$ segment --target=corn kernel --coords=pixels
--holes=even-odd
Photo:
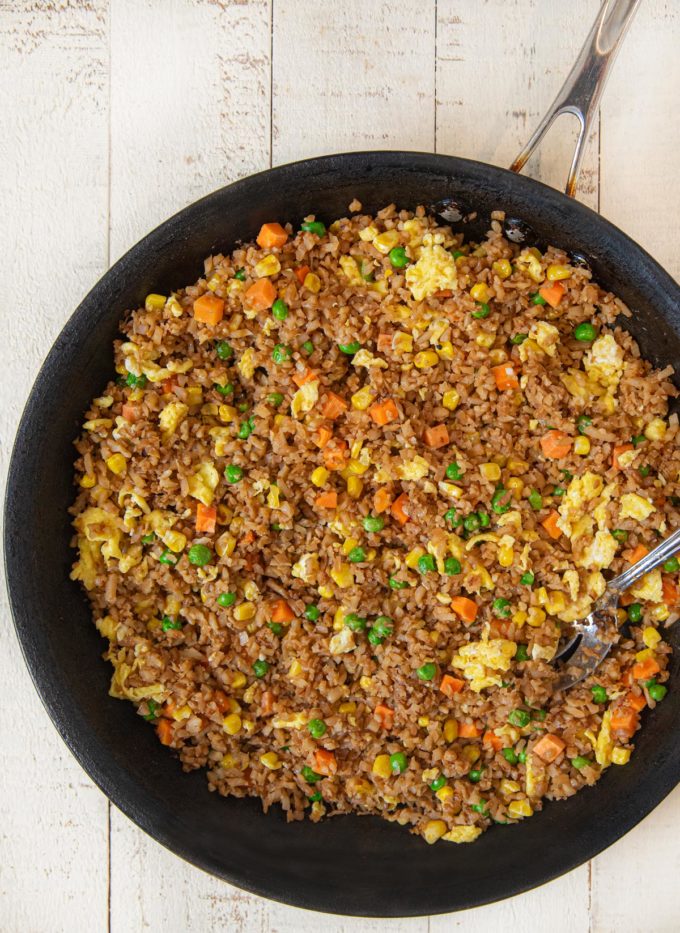
[[[459,499],[463,497],[464,493],[462,488],[452,483],[439,482],[439,488],[442,493],[453,499]]]
[[[95,476],[90,474],[85,474],[80,478],[79,484],[81,487],[86,489],[93,488],[96,482]]]
[[[116,453],[106,459],[106,466],[116,475],[120,475],[125,471],[127,463],[126,459],[121,453]]]
[[[546,587],[540,587],[535,590],[535,596],[539,605],[545,605],[548,600],[548,593]]]
[[[653,605],[649,611],[649,616],[655,621],[663,622],[667,620],[670,614],[669,607],[663,603],[660,603]]]
[[[267,499],[267,506],[271,509],[278,509],[280,506],[280,491],[278,485],[272,484],[268,492]]]
[[[493,333],[482,332],[476,336],[475,341],[478,346],[488,349],[492,347],[495,340],[495,334]]]
[[[248,602],[244,602],[235,607],[233,612],[234,618],[238,621],[250,621],[256,614],[256,606],[252,603]]]
[[[642,636],[645,646],[650,649],[654,649],[662,639],[660,634],[654,627],[648,626],[643,630]]]
[[[219,418],[224,424],[233,423],[237,418],[237,411],[235,407],[227,404],[220,404],[218,410]]]
[[[457,720],[449,718],[445,722],[443,731],[445,740],[450,743],[457,739],[459,732],[459,728]]]
[[[512,273],[512,266],[508,259],[503,259],[492,262],[492,269],[497,276],[502,280],[507,279]]]
[[[613,414],[616,409],[616,401],[612,395],[608,393],[600,399],[600,407],[605,414]]]
[[[234,689],[239,689],[245,685],[247,681],[245,676],[242,672],[238,671],[233,674],[231,681],[231,687]]]
[[[147,311],[156,310],[160,310],[164,308],[167,298],[162,295],[151,293],[146,296],[145,303],[145,308]]]
[[[450,341],[444,341],[440,346],[437,351],[439,358],[449,362],[457,357],[457,352]]]
[[[222,280],[219,276],[215,274],[206,283],[209,290],[214,292],[223,284]]]
[[[418,718],[417,722],[419,727],[424,728],[428,726],[430,721],[428,716],[422,716]]]
[[[508,568],[511,567],[514,561],[514,550],[511,544],[504,544],[499,547],[497,556],[499,565],[504,568]]]
[[[277,274],[281,269],[281,265],[279,260],[274,254],[269,254],[259,261],[254,268],[255,273],[259,278],[271,276]]]
[[[372,403],[375,397],[375,393],[370,386],[365,386],[351,396],[351,403],[353,408],[360,411],[366,410]]]
[[[560,264],[550,264],[546,271],[546,276],[549,281],[557,281],[566,279],[571,277],[573,270],[568,266]]]
[[[350,714],[356,712],[356,703],[352,701],[348,701],[341,704],[338,708],[338,712],[342,714]]]
[[[372,766],[372,773],[384,778],[389,778],[391,774],[390,756],[386,754],[376,756]]]
[[[497,463],[488,462],[480,465],[480,473],[485,480],[495,482],[499,480],[501,475],[501,470]]]
[[[219,557],[228,557],[232,555],[235,549],[237,541],[233,535],[225,532],[218,539],[215,546],[216,551]]]
[[[312,273],[308,273],[304,280],[303,286],[316,295],[320,291],[321,287],[321,280],[316,274]]]
[[[443,820],[431,820],[426,823],[423,832],[423,837],[430,846],[440,839],[446,833],[448,828],[446,824]]]
[[[359,231],[359,236],[362,241],[366,242],[370,242],[378,235],[379,231],[372,223],[368,225]]]
[[[508,359],[508,355],[506,351],[500,348],[495,348],[490,351],[489,355],[489,359],[490,363],[494,366],[499,365],[504,362]]]
[[[265,767],[270,770],[277,770],[281,768],[282,764],[279,759],[279,756],[274,752],[269,752],[260,756],[259,761]]]
[[[460,395],[455,389],[451,389],[444,392],[442,399],[442,406],[448,410],[453,411],[458,407],[460,401]]]
[[[529,465],[526,461],[520,459],[510,458],[507,462],[507,469],[510,474],[515,475],[521,475],[527,472]]]
[[[629,762],[631,755],[631,749],[617,746],[613,748],[611,755],[611,760],[614,765],[624,765]]]
[[[416,354],[414,358],[414,364],[417,368],[422,370],[430,368],[436,365],[439,361],[439,356],[435,350],[425,350]]]
[[[512,493],[512,497],[517,501],[521,498],[524,488],[524,483],[517,477],[512,477],[506,481],[506,488]]]
[[[528,611],[526,620],[527,624],[533,627],[540,627],[545,620],[546,614],[544,610],[537,607],[531,607]]]
[[[573,446],[573,450],[576,455],[586,456],[590,453],[591,447],[591,442],[589,438],[585,436],[580,436],[575,439]]]
[[[167,302],[167,306],[171,313],[175,318],[181,317],[183,313],[183,308],[181,304],[178,300],[175,295],[171,295]]]
[[[339,588],[346,588],[350,586],[354,583],[354,576],[351,567],[347,564],[342,563],[338,568],[334,568],[330,570],[330,576]]]
[[[425,554],[425,549],[419,546],[414,548],[406,555],[405,560],[406,566],[410,569],[417,569],[419,559]]]
[[[490,298],[490,292],[487,283],[477,283],[470,289],[470,295],[473,300],[480,303],[487,303]]]
[[[381,234],[378,234],[373,240],[373,246],[381,252],[382,254],[387,255],[391,249],[398,245],[400,237],[398,231],[394,230],[388,230]]]
[[[318,591],[319,595],[323,598],[330,599],[333,595],[333,591],[331,587],[327,585],[322,585],[318,587]]]
[[[230,735],[235,735],[242,729],[242,721],[240,716],[236,713],[232,713],[223,719],[222,725],[225,732]]]
[[[461,754],[471,765],[477,762],[481,756],[481,751],[477,745],[468,745],[463,748]]]
[[[346,538],[341,547],[341,553],[346,557],[353,549],[359,545],[359,541],[352,537]]]
[[[558,591],[549,591],[548,598],[546,604],[546,608],[551,615],[556,615],[566,610],[567,606],[565,593]]]
[[[506,796],[519,792],[521,788],[521,785],[517,781],[505,779],[500,782],[500,789],[502,794]]]
[[[435,792],[437,797],[443,803],[450,799],[454,794],[453,789],[449,785],[445,785]]]
[[[651,649],[647,648],[640,651],[635,654],[635,660],[641,663],[650,660],[654,659],[654,653]]]
[[[512,615],[511,619],[514,624],[519,627],[523,626],[527,620],[527,613],[523,610],[519,610]]]
[[[172,530],[168,530],[162,537],[162,541],[169,549],[175,553],[180,553],[186,547],[187,539],[183,533]]]
[[[411,353],[413,350],[413,339],[412,335],[404,332],[398,332],[394,335],[392,343],[394,351],[401,353]]]
[[[646,426],[643,433],[650,440],[662,440],[666,434],[667,426],[664,420],[660,418],[653,418]]]
[[[313,485],[319,488],[323,487],[327,481],[330,475],[329,471],[324,467],[318,467],[311,473],[311,481]]]
[[[188,719],[193,714],[191,709],[188,705],[184,705],[172,711],[172,718],[176,721],[182,721]]]
[[[290,665],[288,673],[288,678],[294,678],[299,677],[303,673],[303,669],[301,664],[298,659],[293,659]]]
[[[187,388],[186,393],[186,403],[191,407],[196,407],[202,404],[203,398],[202,388],[199,386],[192,386]]]
[[[220,762],[220,766],[226,769],[234,768],[236,764],[236,760],[231,753],[226,753],[222,758]]]
[[[520,819],[532,816],[533,814],[533,810],[528,799],[524,798],[520,800],[515,800],[510,803],[508,807],[508,814],[514,819]]]
[[[362,689],[366,691],[370,690],[372,686],[373,681],[371,677],[365,675],[361,677],[359,682]]]

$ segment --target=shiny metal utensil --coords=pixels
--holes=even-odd
[[[556,686],[557,690],[567,690],[594,672],[612,647],[618,630],[617,610],[620,597],[632,585],[647,573],[657,568],[680,550],[680,528],[643,558],[622,574],[608,582],[606,591],[594,605],[592,612],[585,619],[573,624],[574,636],[556,659],[568,652],[577,640],[580,640],[573,654],[562,666],[562,672]]]

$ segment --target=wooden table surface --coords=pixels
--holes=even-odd
[[[508,166],[565,76],[598,8],[597,0],[400,0],[388,4],[371,0],[43,0],[0,0],[0,265],[4,290],[0,454],[4,468],[19,414],[40,362],[77,302],[113,261],[157,223],[199,197],[243,175],[305,156],[344,150],[392,148],[449,152]],[[0,930],[5,931],[227,931],[440,933],[456,929],[475,931],[677,931],[680,927],[675,888],[680,871],[680,788],[618,844],[572,873],[527,895],[464,913],[402,921],[329,918],[274,904],[215,880],[163,850],[109,804],[60,742],[31,685],[11,627],[3,589],[1,640],[3,787],[0,803]],[[627,231],[676,276],[680,275],[678,91],[680,87],[680,6],[673,0],[643,0],[606,91],[598,125],[589,144],[578,197]],[[570,155],[571,127],[560,124],[532,171],[546,182],[562,185]]]

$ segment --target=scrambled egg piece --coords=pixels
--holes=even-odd
[[[457,843],[467,843],[474,842],[482,832],[481,827],[469,825],[465,826],[455,826],[441,837],[445,841]]]
[[[529,331],[529,339],[534,340],[539,347],[549,356],[554,357],[559,339],[559,332],[556,327],[544,321],[536,321],[531,327]]]
[[[300,415],[309,412],[314,406],[318,400],[319,392],[319,380],[314,380],[305,384],[296,391],[293,396],[291,402],[291,414],[296,418]]]
[[[573,537],[575,524],[589,508],[590,503],[601,495],[604,489],[604,483],[601,477],[591,471],[586,471],[582,476],[573,478],[570,482],[564,495],[558,511],[560,516],[557,522],[558,528],[569,538]]]
[[[291,575],[296,578],[300,579],[307,583],[312,583],[316,578],[319,568],[319,559],[317,554],[313,553],[304,553],[292,567],[291,571]]]
[[[577,563],[581,566],[592,569],[605,568],[609,567],[616,554],[617,546],[617,542],[609,532],[598,530],[595,535],[594,539],[585,549],[579,557]]]
[[[642,521],[655,511],[654,505],[647,499],[635,493],[627,493],[621,496],[620,503],[621,507],[620,514],[620,519],[630,518]]]
[[[516,643],[505,639],[492,639],[487,641],[471,642],[461,647],[456,655],[451,659],[451,666],[461,670],[464,677],[469,680],[471,689],[480,693],[484,688],[494,685],[500,686],[502,679],[498,676],[489,674],[487,669],[495,671],[507,671],[516,652]]]
[[[191,477],[188,480],[189,494],[206,506],[210,506],[214,499],[214,492],[219,482],[219,473],[212,462],[208,461],[201,464]]]
[[[528,797],[536,797],[540,796],[541,784],[545,778],[545,767],[538,758],[534,754],[527,756],[525,778],[525,791]]]
[[[623,370],[623,352],[611,334],[604,334],[595,340],[590,349],[584,357],[584,367],[589,377],[607,388],[616,389],[620,380]]]
[[[457,276],[457,268],[452,255],[438,243],[431,245],[423,245],[418,261],[407,268],[405,275],[406,283],[410,289],[414,299],[420,301],[443,289],[457,289],[458,285]]]
[[[428,473],[430,468],[427,460],[419,455],[415,455],[410,461],[402,462],[397,469],[397,473],[400,478],[404,480],[418,480],[424,478]]]
[[[362,277],[356,261],[352,256],[345,255],[340,257],[339,262],[341,268],[351,285],[363,285],[365,283]]]
[[[606,395],[606,390],[593,379],[589,378],[585,372],[570,367],[566,373],[560,373],[559,377],[572,396],[588,401],[595,397],[600,397]],[[520,350],[524,344],[520,346]]]
[[[181,402],[171,402],[162,410],[159,417],[159,421],[161,429],[161,438],[163,443],[167,443],[176,431],[179,426],[186,417],[189,410],[187,405]]]
[[[614,741],[611,735],[611,721],[612,713],[608,709],[604,714],[600,731],[597,737],[595,745],[595,755],[597,763],[603,767],[608,767],[611,763],[611,758],[614,745]]]
[[[373,367],[388,369],[388,365],[386,361],[378,357],[375,357],[368,349],[361,349],[352,357],[352,364],[355,368],[360,366],[368,368]]]
[[[297,712],[299,713],[294,713],[274,719],[272,723],[274,728],[299,729],[303,728],[308,723],[308,715],[304,712]]]
[[[242,376],[247,379],[252,379],[255,371],[255,352],[253,348],[247,348],[241,356],[237,364],[237,369]]]
[[[171,360],[167,362],[165,367],[158,366],[153,360],[158,354],[158,350],[143,350],[133,342],[127,342],[121,345],[126,370],[136,376],[145,375],[153,383],[158,383],[170,378],[173,374],[189,372],[193,367],[193,363],[190,359],[181,362]]]
[[[139,665],[139,659],[135,659],[132,665],[117,657],[115,653],[109,653],[108,658],[114,668],[109,694],[116,698],[137,701],[144,699],[159,699],[165,695],[165,689],[161,683],[147,684],[137,687],[130,687],[126,685],[127,680]],[[123,659],[125,654],[121,652]]]
[[[661,571],[658,569],[652,571],[644,576],[635,586],[631,587],[630,593],[638,599],[658,603],[663,602],[663,591]]]
[[[344,628],[331,638],[329,644],[330,655],[335,656],[355,650],[356,645],[353,632],[349,628]]]

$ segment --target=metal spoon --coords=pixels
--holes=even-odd
[[[566,690],[578,683],[595,671],[613,645],[618,628],[617,610],[620,597],[627,589],[647,573],[657,568],[680,550],[680,528],[643,558],[622,574],[608,582],[606,591],[594,605],[590,615],[573,625],[574,636],[556,658],[564,656],[579,639],[579,644],[571,657],[563,663],[561,675],[556,685],[555,690]]]

